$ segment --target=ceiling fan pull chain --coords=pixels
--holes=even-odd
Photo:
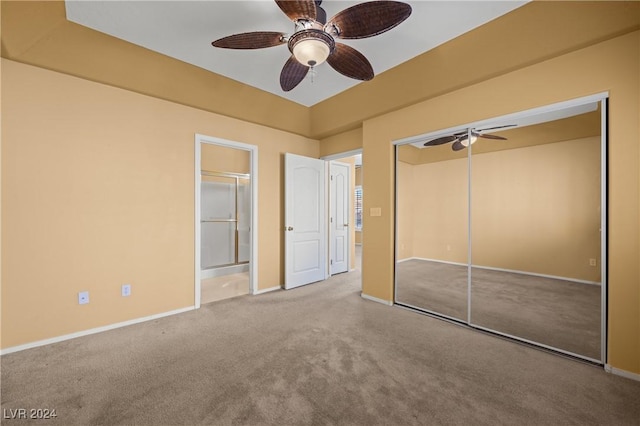
[[[310,82],[313,84],[315,80],[315,78],[317,74],[316,68],[317,67],[313,66],[311,67],[310,67],[308,75],[310,76]]]

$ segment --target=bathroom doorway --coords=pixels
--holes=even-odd
[[[257,148],[249,145],[197,135],[196,142],[196,306],[242,295],[253,293],[253,269],[256,227],[255,226],[255,181]]]

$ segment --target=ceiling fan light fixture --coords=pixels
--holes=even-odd
[[[313,67],[324,63],[335,47],[335,41],[330,35],[321,30],[313,29],[305,29],[293,34],[288,41],[288,45],[290,50],[298,62],[309,67]]]
[[[472,135],[469,144],[469,139],[465,137],[465,138],[460,140],[460,142],[464,147],[468,147],[471,144],[475,143],[478,139],[479,138],[475,135]]]

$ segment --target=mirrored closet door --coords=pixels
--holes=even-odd
[[[397,148],[396,178],[397,216],[397,253],[395,298],[398,303],[432,312],[450,318],[467,322],[468,315],[468,165],[466,152],[451,152],[450,145],[442,145],[419,148],[412,145],[402,145]]]
[[[599,363],[605,363],[606,274],[605,237],[606,228],[605,183],[606,169],[605,146],[606,100],[592,98],[511,115],[466,127],[409,139],[406,144],[398,144],[396,152],[397,226],[395,303],[461,322],[482,329]]]

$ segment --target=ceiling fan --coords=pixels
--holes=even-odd
[[[311,69],[325,61],[338,72],[348,77],[365,81],[374,78],[374,71],[368,60],[357,50],[347,45],[336,42],[336,39],[357,39],[371,37],[385,32],[400,24],[410,16],[412,9],[410,5],[395,1],[371,1],[355,5],[343,10],[327,21],[326,13],[320,5],[323,0],[275,0],[276,4],[295,23],[295,31],[291,36],[278,32],[257,31],[237,34],[225,37],[212,42],[213,47],[233,49],[257,49],[287,44],[291,54],[280,73],[280,86],[285,91],[290,91],[300,83]]]
[[[507,138],[501,136],[481,133],[485,131],[517,126],[514,123],[509,125],[506,125],[482,129],[470,129],[471,136],[471,140],[469,144],[469,131],[458,132],[448,136],[441,137],[425,142],[423,146],[435,146],[453,142],[452,147],[452,151],[458,151],[463,149],[474,143],[479,138],[499,140],[507,140]]]

